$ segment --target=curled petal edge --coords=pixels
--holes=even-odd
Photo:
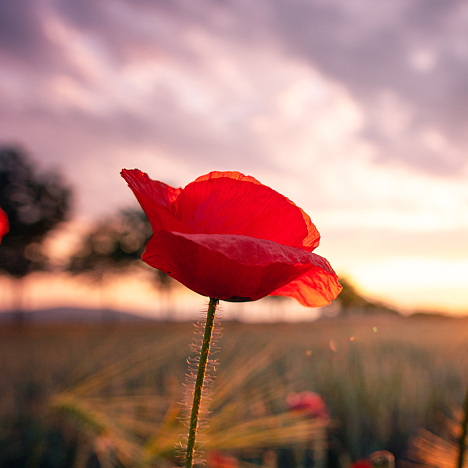
[[[275,296],[284,296],[293,298],[303,305],[309,307],[321,307],[327,305],[338,296],[342,289],[337,275],[319,267],[314,266],[308,271],[296,279],[272,292],[268,295]]]
[[[136,197],[148,218],[154,232],[161,230],[176,230],[182,232],[192,232],[189,228],[178,220],[173,214],[171,209],[173,203],[177,198],[181,192],[181,188],[174,188],[161,182],[152,180],[147,174],[137,169],[128,170],[123,168],[121,175],[126,181]]]

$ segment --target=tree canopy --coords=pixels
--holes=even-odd
[[[67,270],[74,274],[86,274],[91,276],[95,279],[102,279],[106,273],[119,273],[134,265],[147,266],[141,260],[146,244],[152,235],[152,228],[144,212],[140,209],[126,209],[99,222],[92,229],[83,239],[79,248],[71,258]],[[159,286],[170,286],[171,278],[161,271],[147,267],[156,274],[156,280]]]
[[[35,270],[46,270],[49,264],[47,258],[42,249],[42,243],[47,234],[62,221],[66,220],[70,210],[71,190],[58,172],[54,171],[39,173],[37,167],[22,150],[12,147],[0,147],[0,207],[7,215],[9,222],[9,232],[4,236],[0,249],[0,271],[16,278],[21,278]]]
[[[340,278],[340,283],[343,289],[336,300],[340,305],[340,314],[344,316],[358,313],[359,314],[365,314],[382,313],[398,315],[398,312],[392,308],[380,302],[369,300],[363,297],[350,282],[344,278]]]

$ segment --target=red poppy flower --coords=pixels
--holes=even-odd
[[[0,242],[3,237],[9,230],[9,224],[8,219],[4,211],[0,208]]]
[[[350,465],[350,468],[372,468],[372,465],[369,460],[365,459],[361,459],[354,462]]]
[[[329,416],[329,410],[323,398],[317,393],[308,391],[304,391],[299,394],[291,392],[287,395],[286,400],[287,406],[289,411],[298,411],[306,413],[311,418],[327,419]]]
[[[239,468],[239,463],[238,459],[232,456],[223,453],[221,452],[215,451],[209,453],[207,459],[207,464],[209,468]]]
[[[231,301],[253,301],[268,295],[278,295],[294,297],[303,305],[314,307],[326,305],[337,296],[341,289],[337,276],[326,259],[311,252],[319,245],[320,235],[307,214],[288,199],[251,177],[235,172],[213,172],[198,178],[183,189],[171,187],[161,182],[151,180],[148,175],[136,169],[128,170],[124,169],[121,174],[136,196],[151,223],[153,234],[142,257],[146,263],[163,271],[197,293],[216,299]]]

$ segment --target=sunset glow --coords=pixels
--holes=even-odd
[[[217,4],[203,0],[182,9],[170,4],[100,0],[91,4],[44,1],[29,7],[11,1],[0,16],[5,32],[0,39],[0,145],[21,145],[43,170],[57,167],[74,189],[75,203],[71,221],[60,228],[45,244],[59,269],[93,223],[123,208],[138,206],[118,174],[123,167],[138,167],[173,186],[181,188],[201,174],[213,171],[235,170],[254,177],[293,200],[309,214],[323,238],[316,253],[329,259],[339,275],[348,278],[365,296],[391,304],[406,312],[421,309],[468,313],[468,132],[468,94],[460,84],[467,81],[468,36],[462,20],[468,13],[465,3],[444,4],[435,16],[429,4],[410,5],[404,0],[379,5],[362,2],[350,8],[346,0],[289,4],[285,2],[233,2]],[[99,307],[99,293],[80,279],[54,274],[27,278],[27,309],[63,305]],[[150,287],[136,279],[109,284],[102,289],[114,308],[152,312],[155,297]],[[1,294],[8,298],[8,279],[1,279]],[[9,23],[25,33],[12,34]],[[7,299],[0,304],[2,311],[10,307]],[[445,20],[434,29],[435,17]]]

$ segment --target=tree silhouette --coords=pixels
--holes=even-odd
[[[117,215],[98,222],[90,232],[84,237],[78,250],[71,258],[67,270],[74,274],[87,274],[95,280],[102,280],[106,273],[118,273],[133,265],[139,260],[152,233],[151,226],[142,210],[124,210]]]
[[[50,264],[47,257],[43,251],[42,243],[49,232],[61,222],[66,219],[70,208],[71,191],[57,172],[51,171],[39,175],[36,167],[24,152],[17,148],[11,147],[0,147],[0,207],[6,214],[9,221],[9,231],[4,237],[0,246],[0,272],[8,275],[17,280],[17,286],[21,288],[21,279],[32,271],[47,270]],[[19,315],[21,312],[21,292],[17,295],[16,308]]]
[[[336,300],[340,305],[340,315],[345,316],[356,314],[365,314],[382,313],[398,315],[398,312],[392,308],[380,302],[366,299],[362,295],[358,293],[354,286],[351,285],[350,282],[343,278],[340,278],[340,283],[343,288]]]
[[[70,259],[67,270],[73,274],[87,275],[100,285],[107,274],[118,274],[126,271],[130,268],[135,266],[143,268],[151,274],[160,291],[168,296],[173,282],[172,278],[161,271],[147,266],[141,259],[146,245],[152,234],[152,228],[144,212],[140,209],[127,209],[97,223],[91,231],[84,237],[78,250]]]

